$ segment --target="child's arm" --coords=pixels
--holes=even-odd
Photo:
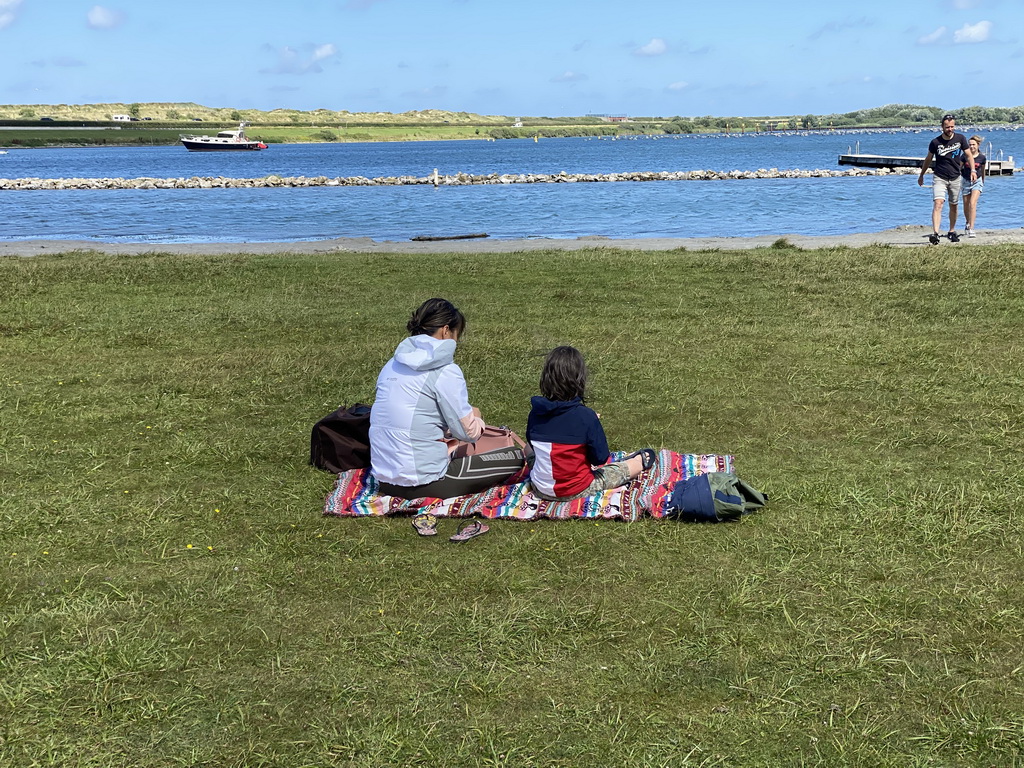
[[[596,413],[591,412],[593,416],[593,420],[589,426],[587,449],[588,460],[592,465],[599,466],[607,463],[610,456],[610,452],[604,430]]]

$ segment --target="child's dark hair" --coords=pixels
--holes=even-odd
[[[540,390],[542,395],[553,402],[569,401],[575,398],[586,399],[587,369],[581,351],[571,346],[558,346],[547,355],[540,379]]]
[[[452,332],[459,336],[463,336],[467,324],[464,315],[450,302],[441,298],[431,298],[424,302],[418,309],[414,311],[407,325],[407,329],[410,335],[432,335],[442,328],[447,325]]]

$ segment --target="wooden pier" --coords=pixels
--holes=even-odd
[[[908,157],[886,156],[866,154],[844,154],[839,156],[838,164],[851,166],[873,168],[920,168],[924,161],[924,157]],[[988,160],[986,167],[986,174],[991,176],[1012,175],[1015,169],[1013,158],[1011,157],[1007,160]]]

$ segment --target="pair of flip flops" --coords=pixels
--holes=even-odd
[[[448,539],[453,542],[459,542],[468,540],[484,534],[489,530],[488,526],[477,520],[472,520],[461,523],[455,534]],[[438,534],[437,527],[438,520],[436,516],[428,514],[413,517],[412,524],[417,533],[421,536],[433,536]]]

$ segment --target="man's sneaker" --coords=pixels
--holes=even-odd
[[[929,237],[929,242],[933,245],[938,245],[939,241],[939,235],[936,233],[932,233]]]
[[[966,232],[966,236],[969,238],[973,238],[976,237],[975,231],[974,228],[968,228]]]
[[[950,231],[947,235],[950,242],[957,243],[960,239],[958,234],[954,231]]]

